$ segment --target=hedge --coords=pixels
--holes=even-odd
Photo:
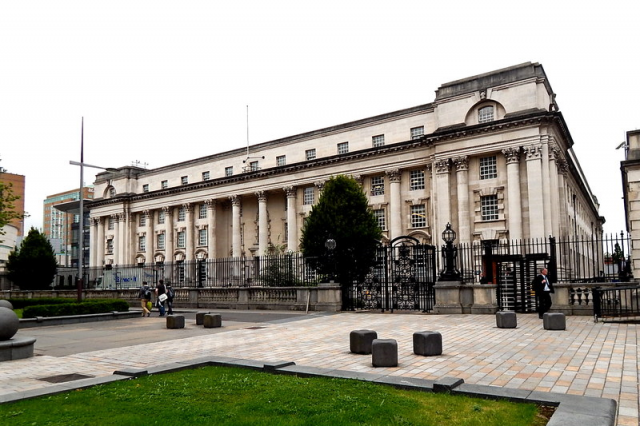
[[[77,302],[77,298],[10,298],[6,300],[8,300],[12,305],[14,309],[22,309],[29,306],[42,305],[65,304]]]
[[[129,305],[126,301],[119,299],[102,299],[100,300],[90,300],[79,303],[60,303],[40,305],[28,306],[23,309],[23,318],[47,317],[81,315],[114,312],[112,311],[127,312],[129,309]]]

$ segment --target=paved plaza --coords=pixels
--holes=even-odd
[[[19,336],[36,336],[36,357],[0,363],[0,395],[53,386],[42,378],[62,374],[79,374],[96,377],[108,376],[124,368],[148,368],[162,364],[213,355],[269,362],[292,361],[301,366],[329,368],[435,380],[446,376],[461,378],[467,383],[566,394],[611,398],[618,402],[618,425],[638,425],[639,386],[638,324],[594,323],[592,317],[568,316],[566,331],[544,330],[536,314],[519,314],[517,329],[498,329],[494,315],[438,315],[386,313],[310,313],[266,313],[260,318],[244,317],[236,311],[215,311],[222,314],[223,328],[207,329],[195,325],[194,312],[185,313],[186,329],[166,330],[164,318],[150,317],[28,329],[20,329]],[[370,356],[352,354],[349,350],[349,333],[357,329],[374,329],[380,338],[397,339],[399,367],[391,368],[373,368]],[[443,339],[443,355],[426,357],[413,354],[413,332],[440,331]]]

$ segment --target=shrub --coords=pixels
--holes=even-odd
[[[72,303],[50,304],[30,306],[24,308],[23,313],[23,318],[47,317],[60,316],[82,315],[114,312],[112,311],[127,312],[130,308],[126,301],[119,299],[103,299],[101,300],[91,300],[79,303]]]

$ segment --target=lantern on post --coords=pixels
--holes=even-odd
[[[453,243],[456,238],[456,233],[452,228],[450,223],[447,223],[446,227],[442,234],[442,238],[445,243],[442,248],[443,263],[444,267],[440,275],[439,281],[460,281],[460,272],[456,269],[457,253],[457,247],[455,247]]]

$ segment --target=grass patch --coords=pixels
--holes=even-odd
[[[542,426],[548,420],[540,415],[537,405],[495,401],[396,389],[392,387],[354,380],[323,378],[302,378],[293,376],[277,375],[241,368],[217,367],[205,367],[197,369],[144,377],[35,399],[0,405],[0,417],[5,424],[18,425],[171,425],[439,425],[479,425]]]

